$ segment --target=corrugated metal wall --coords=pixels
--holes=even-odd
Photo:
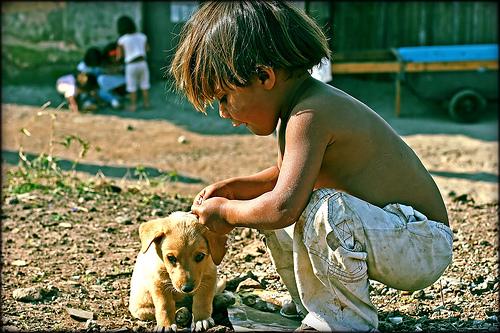
[[[305,8],[328,31],[333,52],[345,52],[366,50],[385,49],[404,46],[435,45],[498,43],[498,7],[496,2],[484,2],[480,1],[470,2],[455,1],[451,2],[429,2],[425,1],[405,2],[338,2],[306,1]]]

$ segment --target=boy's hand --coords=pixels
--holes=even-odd
[[[219,183],[212,184],[206,187],[199,192],[195,197],[193,202],[193,206],[197,206],[202,204],[204,200],[206,200],[212,197],[221,197],[229,199],[234,199],[234,195],[229,189],[226,183],[221,182],[217,182]]]
[[[207,227],[212,231],[220,235],[229,233],[235,228],[229,224],[225,221],[221,215],[221,207],[227,202],[227,198],[217,197],[207,199],[200,199],[202,200],[200,204],[194,204],[191,208],[192,213],[198,216],[199,222],[203,224]],[[198,195],[197,197],[202,198],[204,197]]]

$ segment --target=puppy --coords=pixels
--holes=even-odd
[[[217,266],[221,262],[226,252],[226,235],[218,235],[199,223],[196,216],[190,213],[182,212],[175,212],[165,218],[157,219],[141,224],[139,228],[139,234],[141,242],[141,250],[137,258],[131,280],[129,310],[133,316],[141,320],[151,320],[156,319],[157,329],[161,331],[176,331],[177,327],[175,323],[176,301],[180,301],[187,295],[193,296],[192,313],[192,330],[197,331],[206,330],[215,325],[212,316],[212,303],[217,287]]]

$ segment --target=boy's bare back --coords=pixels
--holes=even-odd
[[[290,116],[280,122],[287,124],[279,132],[280,154],[278,164],[281,170],[283,159],[289,156],[298,156],[298,161],[291,161],[289,164],[314,164],[310,166],[304,165],[302,170],[307,171],[309,167],[315,171],[314,158],[300,158],[304,155],[317,155],[321,160],[314,188],[334,188],[349,193],[366,201],[381,207],[391,203],[399,203],[409,205],[423,213],[430,219],[448,224],[447,212],[438,188],[429,173],[415,154],[399,136],[383,119],[367,106],[346,93],[338,89],[311,78],[307,78],[298,102],[292,109]],[[307,172],[302,172],[305,178]]]

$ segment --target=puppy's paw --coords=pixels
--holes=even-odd
[[[210,317],[208,318],[203,320],[197,321],[192,324],[191,329],[194,332],[200,332],[205,331],[214,326],[215,326],[215,324],[214,320]]]
[[[154,331],[156,333],[164,333],[177,332],[177,325],[175,324],[173,324],[169,326],[156,326],[156,327]]]

